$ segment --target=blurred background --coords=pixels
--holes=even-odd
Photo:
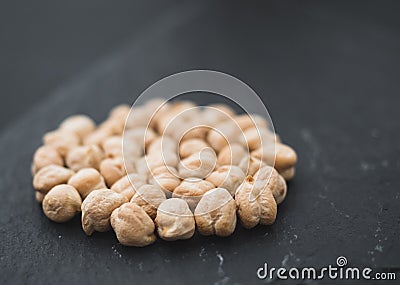
[[[189,3],[185,1],[109,1],[103,0],[73,1],[5,1],[0,2],[0,92],[2,100],[0,116],[0,127],[3,127],[32,105],[48,95],[56,88],[86,69],[96,60],[109,54],[127,43],[142,40],[146,37],[158,38],[157,33],[168,33],[167,29],[170,21],[184,22],[191,18],[196,20],[191,32],[198,35],[199,43],[185,42],[184,38],[180,38],[180,46],[175,47],[182,57],[189,54],[195,43],[200,50],[214,44],[214,39],[227,37],[226,41],[221,40],[223,52],[240,57],[232,58],[231,66],[236,62],[246,61],[249,51],[257,52],[261,58],[272,56],[284,56],[283,62],[294,55],[278,51],[289,51],[298,49],[302,56],[293,59],[299,61],[292,66],[307,66],[312,69],[313,63],[310,59],[319,61],[334,57],[349,64],[358,60],[347,56],[354,54],[363,54],[363,47],[369,51],[372,58],[385,56],[373,52],[399,52],[399,29],[400,21],[398,15],[399,1],[374,1],[250,1],[201,1]],[[392,68],[394,73],[399,71],[399,57],[389,59],[385,57],[375,69]],[[261,73],[268,62],[251,62],[251,67]],[[270,42],[262,35],[268,35],[272,40],[279,39],[279,45]],[[197,59],[197,67],[211,67],[206,65],[202,66],[201,55]],[[213,59],[218,54],[209,54],[208,58]],[[267,43],[267,49],[257,48]],[[154,40],[158,44],[162,45],[166,42]],[[254,38],[258,38],[259,42],[254,42]],[[152,33],[147,33],[154,26]],[[258,36],[251,37],[252,32]],[[225,68],[225,73],[231,71]]]

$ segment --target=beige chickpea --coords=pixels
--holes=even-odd
[[[243,141],[243,135],[241,130],[235,122],[231,120],[227,120],[219,123],[215,125],[214,129],[210,130],[207,135],[207,141],[212,147],[212,148],[218,152],[222,150],[226,146],[233,143]]]
[[[194,117],[193,121],[183,123],[180,130],[175,132],[175,133],[174,137],[183,142],[183,141],[193,139],[199,139],[205,141],[208,131],[212,128],[208,125],[205,125],[203,121],[199,118]]]
[[[290,167],[292,168],[289,168],[282,170],[279,171],[279,174],[287,181],[291,180],[293,178],[295,174],[295,167]]]
[[[179,186],[175,188],[172,197],[175,198],[179,198],[186,201],[192,211],[194,210],[203,195],[208,191],[216,187],[214,184],[208,181],[202,180],[198,178],[188,178],[183,180]]]
[[[188,157],[193,154],[202,151],[202,150],[210,147],[204,140],[198,139],[187,139],[189,140],[182,141],[180,142],[179,147],[179,154],[181,158],[185,158]]]
[[[265,128],[250,128],[245,130],[243,134],[243,138],[241,141],[241,143],[248,146],[248,147],[251,151],[259,148],[265,145],[267,146],[274,145],[276,141],[277,143],[277,138],[275,134],[271,131]]]
[[[73,149],[69,151],[66,157],[66,164],[71,170],[77,171],[83,168],[94,168],[99,170],[101,161],[104,157],[102,150],[96,145],[91,145],[89,146],[80,146]]]
[[[145,184],[146,184],[146,181],[139,175],[135,173],[131,173],[125,176],[124,176],[117,181],[112,185],[111,190],[123,195],[124,196],[129,200],[130,200],[139,188]]]
[[[104,152],[106,158],[111,158],[122,157],[123,155],[123,146],[122,144],[123,140],[121,136],[112,136],[107,138],[103,141],[101,145]]]
[[[167,196],[168,197],[170,197],[175,188],[181,183],[181,180],[175,168],[168,166],[160,166],[152,170],[149,177],[149,183],[150,183],[157,186],[161,188]]]
[[[117,208],[112,212],[110,220],[111,221],[111,225],[115,232],[118,240],[122,245],[128,246],[143,247],[151,244],[155,242],[156,238],[154,233],[155,227],[153,221],[142,208],[137,205],[133,203],[126,203]]]
[[[170,166],[175,167],[178,165],[179,159],[178,154],[175,152],[171,152],[167,151],[162,153],[158,153],[152,152],[154,153],[149,153],[146,157],[146,162],[147,164],[149,169],[153,169],[160,166],[166,165]]]
[[[65,157],[70,150],[76,147],[80,144],[80,140],[78,136],[75,132],[64,130],[54,130],[56,131],[49,132],[44,135],[43,139],[44,145],[53,147],[62,157]]]
[[[76,173],[68,180],[68,184],[74,187],[79,193],[84,200],[93,190],[95,190],[106,188],[104,179],[101,175],[96,169],[92,168],[83,168]]]
[[[32,174],[34,174],[42,168],[49,165],[56,165],[63,166],[64,162],[62,157],[56,149],[50,146],[40,146],[36,151],[33,158],[32,169]]]
[[[242,114],[240,115],[234,116],[233,120],[234,119],[241,129],[243,131],[244,131],[250,128],[256,128],[254,127],[261,128],[267,128],[269,125],[266,119],[262,118],[260,115],[254,114]]]
[[[61,184],[56,186],[49,191],[44,198],[42,204],[43,211],[46,216],[52,221],[60,223],[65,222],[73,218],[76,213],[80,212],[82,200],[77,190],[73,187],[65,184]]]
[[[166,200],[165,193],[157,186],[147,184],[140,187],[132,198],[130,203],[134,203],[143,208],[148,215],[153,219],[155,219],[159,205]]]
[[[231,145],[228,145],[221,149],[219,153],[218,154],[217,163],[219,166],[226,165],[239,165],[243,158],[249,155],[247,150],[240,144],[236,143],[232,143]]]
[[[259,224],[266,225],[270,225],[275,222],[277,211],[277,205],[273,195],[267,183],[264,181],[255,180],[252,176],[247,176],[246,180],[239,186],[236,192],[235,197],[237,208],[238,217],[245,228],[252,228]]]
[[[194,212],[195,220],[200,234],[205,235],[215,235],[224,237],[230,235],[234,232],[236,225],[236,207],[235,202],[230,193],[225,188],[215,188],[205,193],[204,195],[198,204]]]
[[[111,229],[110,221],[110,217],[112,213],[115,209],[119,207],[123,204],[128,202],[127,198],[120,194],[108,189],[100,189],[91,192],[86,198],[83,202],[81,207],[82,213],[82,227],[85,233],[90,236],[94,231],[103,232],[107,231]]]
[[[200,178],[204,178],[208,176],[215,168],[216,164],[216,155],[213,149],[209,148],[205,148],[201,152],[195,153],[184,159],[180,163],[178,167],[180,177],[184,178],[195,177]]]
[[[156,129],[160,135],[165,135],[163,134],[169,135],[173,135],[177,128],[181,128],[179,125],[192,120],[193,118],[198,116],[198,112],[197,107],[193,102],[187,101],[177,101],[170,104],[168,108],[168,112],[166,112],[158,118],[156,125]],[[176,140],[180,137],[175,137]]]
[[[238,166],[240,167],[246,176],[249,175],[253,176],[262,166],[267,165],[263,161],[257,158],[250,155],[243,157],[241,161]]]
[[[129,105],[125,104],[120,104],[122,105],[118,105],[113,108],[112,109],[109,114],[109,118],[107,119],[112,120],[117,122],[121,125],[125,125],[126,120],[129,114],[131,108]]]
[[[273,147],[273,145],[268,146],[264,146],[255,150],[251,152],[251,155],[266,162],[266,164],[270,165],[274,165],[278,172],[282,172],[289,171],[285,175],[290,174],[294,175],[294,170],[290,170],[296,165],[297,161],[297,155],[295,151],[289,146],[281,143],[276,143]],[[292,178],[292,175],[287,178]],[[275,158],[275,164],[273,163]]]
[[[33,181],[33,186],[35,190],[40,192],[45,195],[51,189],[56,186],[61,184],[65,184],[74,173],[73,171],[67,168],[61,166],[55,165],[50,165],[40,169],[35,175]]]
[[[168,199],[161,203],[157,211],[157,215],[155,221],[157,228],[158,235],[163,239],[169,241],[188,239],[192,237],[194,233],[195,229],[195,221],[192,213],[188,205],[184,200],[176,198]]]
[[[45,195],[38,191],[35,191],[35,198],[38,203],[42,203],[43,199],[44,199]]]
[[[137,128],[133,129],[125,130],[124,135],[124,144],[134,144],[138,149],[139,147],[141,152],[153,142],[158,136],[152,129],[148,128]]]
[[[176,152],[176,142],[170,137],[166,135],[162,136],[160,136],[154,139],[146,148],[146,154],[158,153],[175,152]]]
[[[270,189],[274,197],[277,204],[278,204],[282,203],[286,196],[287,191],[287,187],[285,179],[272,167],[270,166],[263,166],[262,168],[255,173],[254,178],[255,180],[260,181],[264,181],[265,184],[266,182],[269,189]]]
[[[65,119],[60,125],[60,129],[70,131],[76,133],[80,139],[82,139],[95,130],[96,126],[95,122],[89,117],[85,115],[74,115]]]
[[[217,187],[224,188],[233,196],[238,186],[242,183],[245,178],[245,174],[243,172],[240,167],[235,166],[225,165],[220,167],[215,171],[211,173],[209,177],[206,178],[207,181],[213,183]]]
[[[222,104],[212,104],[210,105],[205,107],[203,111],[201,112],[200,117],[202,118],[202,122],[207,126],[211,128],[215,127],[215,126],[224,121],[231,120],[235,113],[234,113],[233,109],[232,109],[226,105]]]
[[[103,177],[104,177],[106,184],[110,187],[117,181],[121,178],[127,174],[124,167],[123,159],[121,158],[109,158],[103,160],[100,165],[100,172]],[[133,168],[132,171],[134,170]]]

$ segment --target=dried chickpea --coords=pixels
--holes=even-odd
[[[274,197],[277,204],[278,204],[282,203],[286,196],[287,188],[286,182],[285,180],[273,167],[269,166],[264,166],[259,170],[255,173],[254,178],[255,180],[260,181],[264,181],[264,183],[267,183],[268,187],[271,191]]]
[[[102,143],[102,148],[104,152],[106,158],[111,158],[122,157],[123,155],[123,147],[122,143],[123,141],[121,136],[113,136],[106,138]]]
[[[216,155],[213,149],[207,148],[199,152],[195,153],[184,159],[180,163],[178,167],[180,177],[184,178],[195,177],[199,178],[203,178],[207,176],[215,169],[216,163]]]
[[[155,219],[157,213],[157,209],[162,202],[166,200],[165,193],[158,187],[154,185],[149,185],[147,184],[140,187],[132,198],[130,203],[134,203],[143,208],[148,215],[153,219]]]
[[[110,187],[117,181],[121,178],[127,174],[125,170],[122,158],[109,158],[103,160],[100,165],[100,172],[103,177],[104,177],[106,184]]]
[[[104,232],[110,230],[111,227],[110,222],[110,217],[112,213],[115,209],[119,207],[123,204],[128,202],[127,198],[120,194],[108,189],[100,189],[91,192],[86,198],[83,202],[81,207],[82,213],[82,225],[84,232],[88,235],[92,235],[93,231]]]
[[[155,242],[156,238],[154,233],[155,227],[153,221],[142,208],[137,205],[133,203],[126,203],[117,208],[112,212],[110,220],[111,221],[111,225],[115,232],[118,240],[120,243],[126,246],[130,246],[143,247],[151,244]]]
[[[250,150],[254,150],[259,148],[265,145],[273,145],[277,140],[277,138],[275,134],[271,131],[265,128],[248,128],[250,129],[245,130],[243,134],[243,138],[241,142],[243,144],[247,145]]]
[[[113,127],[111,123],[107,123],[109,124],[103,124],[98,127],[100,128],[98,128],[91,133],[86,136],[83,140],[83,145],[94,145],[101,146],[104,141],[109,137],[115,135],[115,127]]]
[[[212,148],[218,152],[223,148],[228,145],[236,142],[240,142],[243,138],[242,131],[235,122],[231,120],[227,120],[219,123],[215,125],[215,128],[210,130],[207,135],[207,141],[212,147]]]
[[[195,220],[200,234],[206,235],[229,236],[234,232],[236,225],[236,207],[235,202],[230,193],[225,188],[215,188],[205,193],[204,195],[198,204],[194,212]]]
[[[89,117],[85,115],[74,115],[65,119],[60,125],[60,129],[70,131],[76,133],[80,139],[82,139],[95,130],[96,126],[95,122]]]
[[[175,198],[179,198],[187,202],[191,210],[194,210],[203,195],[208,191],[216,187],[214,184],[208,181],[203,180],[196,178],[188,178],[183,180],[179,186],[175,188],[172,197]]]
[[[142,151],[143,150],[148,146],[158,137],[156,133],[151,129],[147,128],[136,128],[134,129],[130,129],[125,131],[124,136],[124,144],[133,144]]]
[[[257,158],[250,155],[243,157],[241,161],[238,166],[240,167],[246,176],[249,175],[253,176],[262,166],[267,165],[263,161]]]
[[[184,200],[176,198],[168,199],[161,203],[157,211],[157,215],[155,221],[157,228],[158,235],[163,239],[169,241],[184,239],[188,239],[192,237],[194,233],[195,229],[195,221],[192,213],[187,204]]]
[[[221,149],[221,150],[218,154],[217,163],[219,166],[226,165],[239,165],[239,164],[243,158],[244,157],[248,156],[248,152],[241,144],[235,143],[230,144],[232,145],[228,145]]]
[[[41,169],[35,174],[33,182],[33,186],[36,191],[40,191],[44,195],[54,187],[61,184],[65,184],[74,173],[73,171],[67,168],[61,166],[55,165],[49,165]]]
[[[187,139],[189,140],[181,141],[181,142],[179,146],[179,153],[181,158],[185,158],[195,153],[197,153],[205,149],[210,147],[204,140],[198,139]]]
[[[104,156],[102,150],[96,145],[91,145],[89,146],[80,146],[73,149],[69,151],[66,157],[66,164],[71,170],[77,171],[83,168],[94,168],[99,170],[101,162]]]
[[[49,165],[56,165],[63,166],[64,162],[62,157],[56,149],[50,146],[40,146],[36,151],[33,158],[32,169],[32,174],[34,174],[42,168]]]
[[[236,166],[225,165],[220,167],[215,171],[211,173],[209,177],[206,178],[207,181],[213,183],[217,187],[224,188],[233,196],[238,186],[242,183],[245,178],[245,174],[243,172],[240,168]]]
[[[282,170],[279,171],[279,174],[287,181],[291,180],[293,178],[295,174],[295,167],[290,167],[292,168],[289,168]]]
[[[267,128],[269,124],[268,124],[267,120],[256,114],[240,114],[242,115],[237,115],[233,118],[241,129],[242,130],[244,131],[250,128]]]
[[[284,172],[289,171],[285,174],[290,174],[294,175],[294,170],[289,170],[294,167],[297,162],[297,155],[295,151],[289,146],[281,143],[276,143],[274,147],[273,145],[268,146],[264,146],[250,153],[252,156],[263,160],[269,165],[274,165],[278,172]],[[286,175],[289,180],[294,176]],[[275,158],[275,164],[273,163]]]
[[[167,166],[160,166],[152,170],[150,174],[149,181],[150,183],[159,187],[163,190],[168,197],[170,197],[175,188],[181,183],[181,179],[179,177],[175,168]]]
[[[110,111],[108,120],[109,119],[115,121],[122,125],[125,125],[126,120],[129,114],[130,110],[131,109],[129,105],[125,104],[121,104],[116,106]]]
[[[38,203],[42,203],[43,199],[44,199],[45,195],[38,191],[35,191],[35,198]]]
[[[156,124],[156,128],[159,134],[164,135],[164,134],[169,135],[173,135],[179,125],[192,120],[193,118],[198,117],[198,113],[197,107],[193,102],[187,101],[176,101],[169,105],[168,112],[166,112],[161,116],[159,118]],[[175,137],[176,140],[180,137]]]
[[[146,147],[146,154],[157,153],[175,152],[176,148],[176,142],[170,137],[166,135],[162,136],[160,136],[156,138],[150,143],[148,147]]]
[[[88,196],[90,192],[94,190],[106,188],[104,179],[101,175],[96,169],[92,168],[83,168],[76,173],[68,180],[68,184],[74,187],[79,193],[84,200]]]
[[[240,185],[236,192],[235,197],[236,204],[238,208],[237,212],[242,224],[246,228],[250,228],[254,227],[258,224],[269,225],[273,224],[276,218],[277,210],[277,205],[273,195],[266,181],[257,181],[251,176],[247,176],[246,180]]]
[[[152,170],[153,169],[160,166],[166,165],[175,167],[178,165],[179,159],[178,154],[174,152],[154,153],[149,153],[146,157],[146,162],[148,166],[148,168]]]
[[[112,190],[124,196],[129,200],[130,200],[139,188],[145,184],[146,184],[146,182],[142,177],[135,173],[131,173],[121,178],[112,185],[111,190]]]
[[[54,130],[56,131],[49,132],[44,135],[43,139],[44,145],[53,147],[62,157],[65,157],[70,150],[76,147],[80,144],[80,140],[77,134],[71,131],[63,130]]]
[[[52,221],[60,223],[65,222],[73,218],[77,212],[80,212],[82,200],[77,190],[73,187],[65,184],[61,184],[56,186],[49,191],[44,198],[42,204],[43,211],[46,216]]]

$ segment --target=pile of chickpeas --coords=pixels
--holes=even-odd
[[[244,228],[252,228],[259,224],[270,225],[274,223],[277,213],[277,205],[284,201],[287,191],[287,181],[293,178],[297,159],[296,152],[290,147],[282,143],[278,135],[271,131],[267,120],[256,114],[236,114],[228,105],[216,104],[200,107],[189,101],[168,102],[163,99],[153,99],[140,106],[120,105],[111,110],[107,119],[98,125],[86,115],[74,115],[65,119],[56,130],[46,133],[43,138],[43,145],[36,150],[32,164],[33,184],[38,202],[42,203],[43,212],[50,220],[60,223],[68,221],[81,212],[82,229],[88,235],[113,229],[119,242],[124,245],[141,247],[154,243],[157,235],[164,240],[169,241],[192,238],[196,228],[201,235],[229,236],[234,232],[238,219]]]

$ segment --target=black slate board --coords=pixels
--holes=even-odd
[[[399,68],[400,35],[397,23],[384,23],[367,18],[354,7],[342,10],[342,6],[311,6],[299,1],[296,5],[276,4],[266,7],[247,7],[232,5],[227,12],[222,4],[187,6],[166,13],[164,18],[155,19],[153,24],[123,48],[98,63],[21,116],[2,133],[0,139],[0,179],[2,203],[0,210],[0,283],[61,284],[85,283],[94,284],[120,283],[141,284],[261,284],[256,275],[257,268],[267,261],[270,266],[314,266],[318,268],[335,263],[338,256],[346,256],[351,266],[372,267],[378,271],[387,268],[400,274],[400,212],[399,207],[400,171]],[[299,159],[296,177],[290,184],[287,199],[279,208],[277,223],[270,227],[260,226],[248,231],[238,227],[234,235],[224,238],[195,236],[192,240],[173,242],[157,241],[154,245],[144,248],[129,248],[119,245],[113,233],[97,233],[88,239],[81,230],[79,217],[65,224],[55,224],[46,219],[35,201],[31,184],[30,163],[33,152],[41,143],[41,136],[58,125],[63,118],[74,113],[86,113],[98,120],[103,119],[110,108],[119,103],[132,102],[137,95],[152,83],[175,72],[199,68],[214,69],[232,74],[252,86],[268,106],[277,132],[298,151]],[[306,284],[320,284],[322,281],[307,281]]]

